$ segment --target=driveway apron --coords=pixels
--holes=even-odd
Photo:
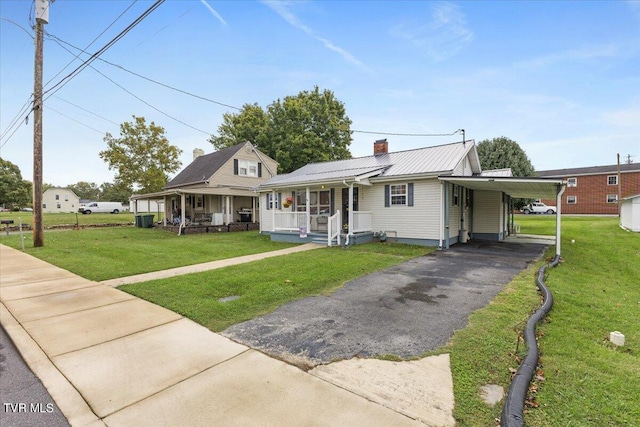
[[[341,359],[391,354],[405,357],[416,356],[446,344],[456,330],[465,327],[472,312],[487,305],[515,275],[542,256],[547,245],[512,242],[496,242],[474,241],[414,259],[391,268],[352,280],[331,295],[311,297],[288,303],[272,313],[228,328],[222,333],[234,340],[276,357],[296,363],[315,365]]]

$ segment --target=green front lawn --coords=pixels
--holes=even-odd
[[[384,243],[370,243],[346,248],[324,248],[282,256],[207,272],[123,286],[120,289],[177,312],[215,331],[220,331],[232,325],[272,311],[289,301],[315,295],[328,295],[348,281],[361,276],[431,252],[434,248]],[[219,299],[237,295],[241,298],[226,302]]]
[[[268,236],[262,235],[255,231],[223,233],[208,233],[179,236],[172,232],[128,226],[45,232],[45,246],[35,249],[31,240],[31,232],[25,233],[25,248],[27,253],[89,279],[99,281],[194,264],[287,248],[296,245],[279,242],[272,242]],[[8,236],[0,233],[0,243],[19,249],[20,245],[19,235],[15,234]]]

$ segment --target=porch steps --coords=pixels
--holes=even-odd
[[[327,238],[313,238],[311,242],[311,243],[318,244],[325,246],[327,246]],[[337,240],[335,237],[332,241],[332,245],[336,245],[337,247]]]

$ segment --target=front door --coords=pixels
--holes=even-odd
[[[343,230],[348,230],[349,204],[349,188],[342,188],[342,224]],[[358,212],[358,187],[353,187],[353,210]]]

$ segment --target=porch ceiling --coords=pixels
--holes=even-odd
[[[560,186],[565,184],[564,179],[534,178],[520,177],[516,178],[512,177],[494,177],[466,176],[462,177],[449,176],[438,178],[442,181],[454,183],[475,190],[500,191],[505,193],[512,197],[517,198],[556,199]]]

